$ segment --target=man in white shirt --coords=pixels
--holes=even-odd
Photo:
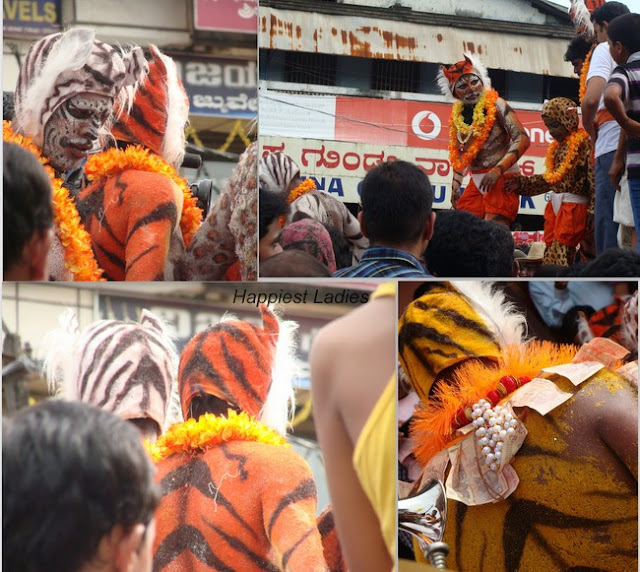
[[[610,54],[607,39],[607,30],[609,22],[618,16],[629,13],[629,10],[623,3],[612,1],[606,3],[594,11],[591,18],[599,45],[593,51],[587,76],[586,92],[582,101],[582,115],[583,125],[594,143],[595,153],[595,229],[596,251],[598,256],[609,248],[618,247],[617,240],[618,224],[613,221],[613,204],[616,190],[609,178],[608,173],[615,155],[620,131],[620,127],[604,106],[603,93],[608,80],[616,64]]]

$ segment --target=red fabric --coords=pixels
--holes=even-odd
[[[545,242],[548,247],[555,240],[564,245],[575,248],[580,243],[584,236],[586,227],[587,217],[587,204],[565,203],[562,204],[557,214],[553,210],[551,202],[548,202],[544,215],[545,219],[544,229],[545,233]]]
[[[444,75],[448,81],[450,85],[453,85],[458,79],[464,75],[469,74],[476,73],[473,68],[473,65],[471,61],[465,57],[465,60],[460,61],[455,63],[450,66],[443,66],[442,69]]]
[[[486,195],[482,195],[471,178],[457,205],[457,210],[463,210],[482,218],[492,218],[491,215],[498,215],[503,216],[512,222],[517,215],[520,201],[520,196],[508,193],[504,189],[505,180],[509,177],[502,175],[496,182]]]

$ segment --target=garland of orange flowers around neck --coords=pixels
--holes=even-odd
[[[90,181],[112,177],[126,170],[137,170],[156,173],[164,175],[170,179],[181,189],[183,196],[182,212],[180,226],[185,247],[190,245],[203,220],[203,212],[197,205],[197,200],[192,194],[186,179],[178,175],[176,169],[157,155],[140,145],[131,145],[124,149],[112,148],[97,154],[90,156],[85,165],[85,172]]]
[[[487,140],[495,122],[496,116],[496,105],[499,95],[494,89],[486,89],[474,107],[472,125],[466,124],[463,117],[464,104],[459,100],[453,105],[449,122],[449,159],[455,171],[462,172],[471,164]],[[472,140],[466,151],[462,152],[463,145],[472,135]],[[458,136],[467,136],[464,140],[460,141]]]
[[[595,44],[588,53],[582,65],[580,74],[579,79],[579,100],[581,104],[586,92],[586,87],[587,77],[590,65],[590,61],[595,48]]]
[[[250,441],[263,443],[276,446],[289,446],[285,438],[267,425],[252,418],[245,412],[237,413],[229,409],[227,417],[208,414],[201,415],[198,420],[192,419],[171,426],[155,443],[145,442],[147,449],[154,461],[158,462],[172,455],[179,453],[190,453],[207,450],[228,441]]]
[[[55,176],[55,171],[30,137],[21,135],[14,132],[10,122],[3,120],[3,140],[17,145],[30,152],[41,162],[51,182],[52,187],[54,222],[58,238],[64,250],[65,268],[74,274],[74,279],[78,281],[102,281],[103,270],[97,264],[91,245],[91,239],[89,234],[81,223],[79,214],[73,200],[69,195],[68,191],[63,185],[63,181]]]
[[[554,141],[548,148],[545,160],[546,171],[543,175],[544,180],[550,184],[556,184],[564,179],[569,171],[574,167],[574,162],[581,144],[589,137],[586,131],[582,128],[569,134],[563,142]],[[558,165],[555,164],[555,155],[558,148],[561,145],[567,144],[567,152],[562,162]]]

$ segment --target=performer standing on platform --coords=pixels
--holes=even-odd
[[[467,211],[477,216],[510,226],[518,213],[519,198],[504,191],[504,182],[507,177],[518,173],[517,162],[529,147],[530,141],[514,111],[491,86],[487,71],[483,64],[466,53],[465,59],[450,66],[442,66],[438,76],[438,83],[443,94],[456,99],[450,117],[450,131],[449,158],[453,169],[452,198],[452,208]],[[471,173],[471,179],[462,197],[460,189],[465,172]]]

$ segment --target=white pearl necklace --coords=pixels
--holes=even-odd
[[[519,423],[516,417],[505,407],[498,405],[492,408],[491,403],[485,399],[481,399],[472,406],[472,424],[476,428],[475,433],[479,450],[484,457],[485,464],[494,472],[502,468],[504,442],[514,436]]]

